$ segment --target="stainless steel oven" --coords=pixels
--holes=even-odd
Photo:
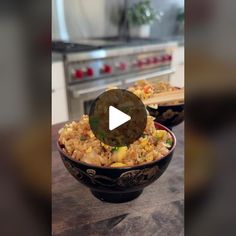
[[[162,42],[150,41],[152,42],[142,40],[140,43],[136,41],[132,45],[132,41],[126,44],[121,42],[111,44],[110,41],[106,47],[106,42],[101,46],[99,46],[99,42],[92,41],[90,46],[88,41],[86,41],[87,45],[76,43],[65,43],[61,42],[58,44],[60,49],[63,49],[64,64],[67,89],[67,98],[68,102],[69,118],[74,120],[78,119],[83,114],[88,114],[92,101],[109,87],[113,86],[121,88],[126,88],[136,82],[136,81],[144,79],[154,81],[169,80],[171,73],[173,73],[172,64],[172,56],[173,50],[176,46],[176,43],[172,42]]]
[[[168,81],[170,75],[175,72],[171,69],[166,70],[153,73],[149,73],[141,76],[139,75],[123,77],[119,78],[119,80],[101,80],[88,83],[81,84],[76,86],[71,86],[69,89],[69,105],[70,119],[74,120],[79,118],[82,114],[89,114],[90,107],[93,101],[102,93],[108,88],[110,87],[127,88],[133,84],[137,81],[145,79],[152,81]]]
[[[89,110],[92,103],[96,97],[97,97],[109,87],[112,86],[118,87],[122,87],[122,83],[119,81],[111,81],[109,82],[105,80],[99,80],[101,81],[96,81],[76,86],[71,86],[68,91],[69,99],[69,109],[70,119],[74,120],[79,118],[81,115],[85,114],[89,114]]]

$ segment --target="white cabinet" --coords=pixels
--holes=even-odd
[[[182,46],[178,46],[180,47],[177,47],[173,54],[173,68],[175,69],[175,73],[171,76],[170,81],[171,85],[179,87],[184,87],[184,47]]]
[[[54,124],[67,121],[68,119],[68,109],[66,91],[65,82],[64,71],[63,62],[59,61],[61,62],[56,62],[52,63],[52,124]]]
[[[53,62],[52,65],[52,89],[63,88],[65,88],[65,84],[64,69],[63,62],[61,61],[57,61],[59,62]]]
[[[66,121],[68,120],[68,115],[66,98],[66,94],[65,89],[54,89],[56,90],[52,90],[52,124],[54,124]]]

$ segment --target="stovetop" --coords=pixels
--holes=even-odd
[[[67,53],[74,52],[78,52],[89,51],[97,49],[97,47],[89,45],[76,43],[61,41],[53,41],[52,44],[52,51],[54,52]]]
[[[90,51],[100,49],[104,49],[120,47],[131,46],[135,46],[149,44],[154,44],[166,42],[164,40],[152,38],[127,38],[109,37],[105,37],[103,38],[97,38],[77,40],[73,40],[72,42],[66,41],[53,41],[52,44],[52,51],[55,52],[65,53]]]

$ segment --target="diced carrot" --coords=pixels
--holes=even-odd
[[[149,84],[148,86],[145,86],[144,88],[144,92],[147,93],[148,93],[148,92],[150,88]]]

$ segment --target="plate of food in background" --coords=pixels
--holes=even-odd
[[[175,126],[181,123],[184,119],[184,101],[172,101],[174,102],[169,102],[165,103],[148,105],[147,108],[148,111],[151,116],[155,117],[155,121],[164,125],[171,129]],[[137,82],[132,86],[127,89],[132,92],[141,99],[144,100],[151,98],[157,94],[166,92],[177,91],[181,89],[182,88],[171,86],[169,83],[161,81],[156,83],[152,82],[149,82],[145,80],[142,80]]]

